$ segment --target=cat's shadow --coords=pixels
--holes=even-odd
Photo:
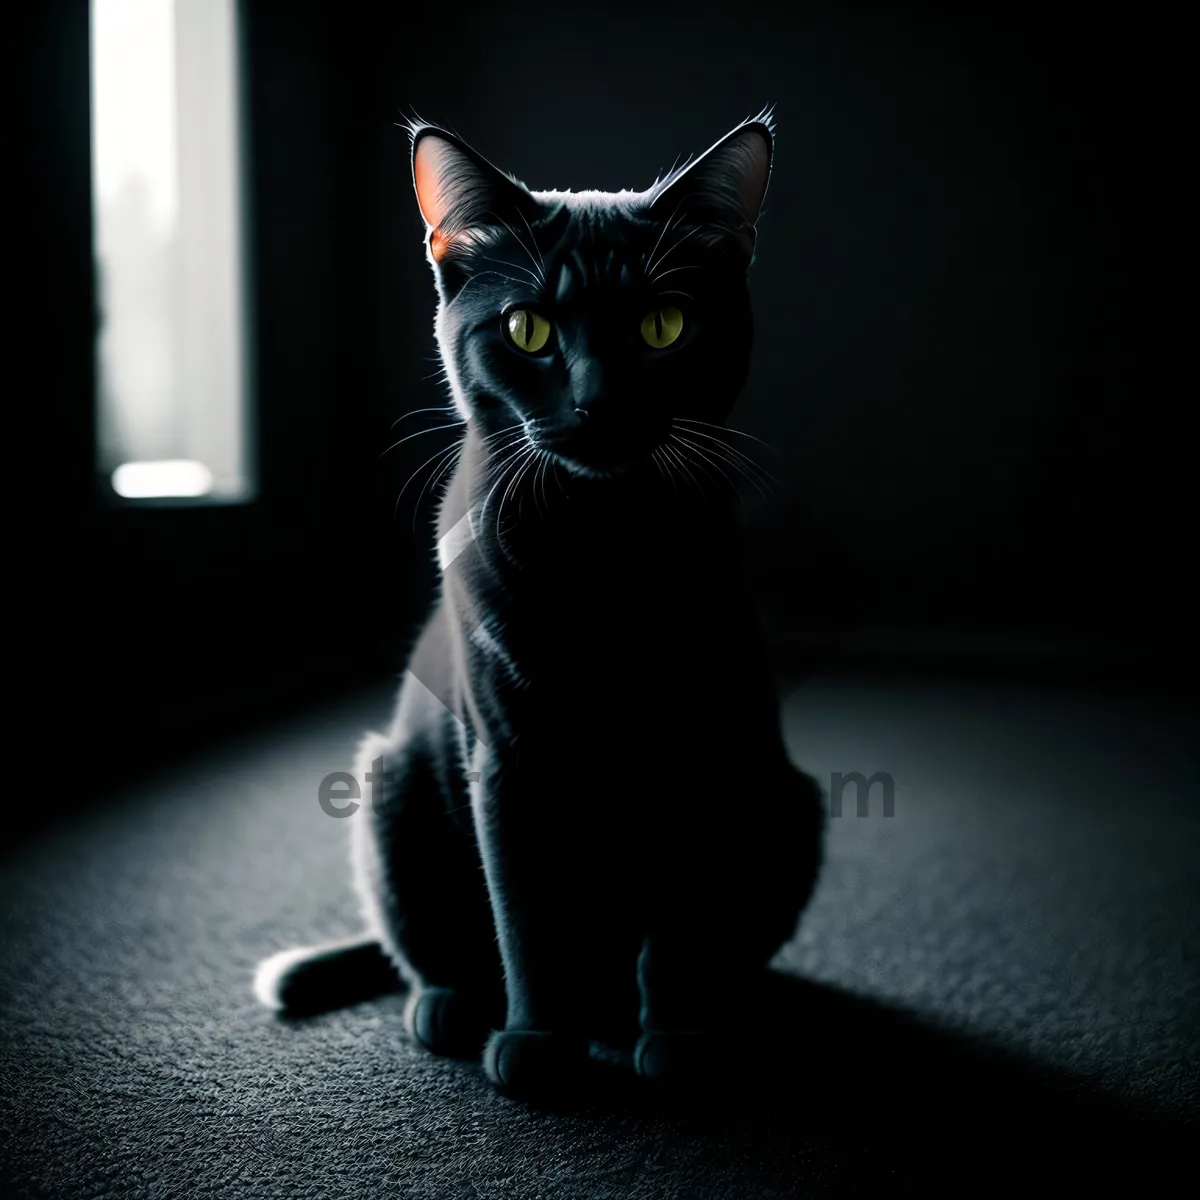
[[[746,1032],[730,1035],[727,1073],[684,1087],[651,1087],[634,1076],[627,1052],[610,1052],[600,1087],[581,1096],[517,1107],[566,1119],[589,1145],[607,1128],[623,1162],[604,1186],[637,1197],[646,1171],[661,1173],[700,1154],[711,1161],[703,1188],[670,1195],[743,1197],[872,1193],[971,1196],[1058,1186],[1075,1193],[1126,1196],[1195,1171],[1196,1118],[1141,1106],[996,1042],[939,1026],[932,1020],[834,987],[770,971],[760,987],[729,998]]]
[[[772,971],[750,1009],[740,1009],[751,1032],[740,1048],[731,1034],[734,1061],[743,1049],[742,1065],[705,1087],[674,1090],[642,1087],[625,1072],[613,1072],[615,1082],[586,1108],[593,1117],[639,1114],[652,1121],[667,1118],[673,1129],[709,1144],[725,1142],[745,1172],[744,1195],[767,1194],[786,1162],[814,1154],[856,1181],[918,1186],[922,1195],[946,1188],[960,1195],[1046,1182],[1118,1195],[1156,1179],[1178,1177],[1196,1130],[1189,1120],[1122,1101],[1077,1078],[983,1039],[940,1028],[916,1015],[830,987]]]

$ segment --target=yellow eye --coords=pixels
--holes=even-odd
[[[536,354],[544,348],[549,340],[551,329],[550,322],[542,315],[530,310],[516,309],[506,316],[506,326],[512,342],[520,349],[531,354]]]
[[[655,348],[665,348],[677,340],[683,330],[683,313],[675,306],[665,306],[654,310],[645,316],[641,324],[641,334],[647,344]]]

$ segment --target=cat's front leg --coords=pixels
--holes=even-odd
[[[767,964],[793,931],[815,885],[820,862],[823,820],[820,788],[812,778],[783,763],[777,769],[752,776],[734,769],[691,780],[687,821],[672,823],[659,831],[658,850],[662,866],[647,907],[648,933],[638,961],[642,1033],[634,1052],[635,1069],[643,1078],[693,1087],[707,1084],[724,1085],[771,1058],[775,1034],[766,1016]]]
[[[477,832],[505,974],[507,1013],[505,1028],[492,1033],[483,1061],[491,1081],[505,1093],[526,1098],[553,1098],[590,1087],[602,1077],[602,1069],[590,1058],[589,1045],[606,1018],[603,1008],[627,992],[632,1020],[636,1014],[635,970],[640,937],[632,922],[632,896],[622,885],[629,877],[613,861],[617,839],[609,835],[605,811],[599,804],[595,779],[580,778],[558,746],[541,753],[525,744],[520,755],[484,754],[472,799]]]

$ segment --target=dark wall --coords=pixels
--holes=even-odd
[[[1193,546],[1184,415],[1196,381],[1184,374],[1184,285],[1193,243],[1184,218],[1183,38],[1146,7],[1109,25],[1074,7],[796,5],[786,19],[740,6],[405,6],[362,0],[246,3],[247,102],[261,499],[238,509],[113,509],[102,501],[92,465],[92,331],[86,3],[31,5],[19,30],[23,87],[16,134],[24,206],[13,287],[22,309],[13,426],[29,425],[9,447],[19,502],[13,531],[19,611],[10,661],[33,746],[55,741],[63,724],[81,726],[87,762],[120,764],[186,737],[399,662],[432,583],[427,508],[413,512],[420,473],[396,506],[399,489],[448,436],[425,432],[380,458],[395,439],[438,424],[437,413],[391,422],[444,399],[431,375],[433,298],[398,120],[413,111],[451,126],[533,187],[640,187],[768,102],[777,104],[778,155],[752,280],[760,331],[754,369],[736,420],[776,449],[762,460],[782,484],[772,503],[752,508],[754,560],[777,631],[872,619],[917,627],[1010,628],[1111,637],[1192,637],[1191,612],[1178,575]]]

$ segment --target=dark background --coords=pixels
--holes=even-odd
[[[363,2],[249,2],[245,7],[246,109],[260,498],[230,508],[114,508],[94,470],[87,4],[29,5],[14,38],[23,92],[9,119],[22,207],[9,284],[20,311],[6,409],[15,616],[10,619],[9,678],[21,761],[62,763],[98,782],[130,774],[188,743],[400,667],[433,582],[428,507],[413,524],[412,486],[394,513],[399,487],[447,435],[422,436],[381,459],[399,415],[443,401],[433,373],[433,293],[410,184],[406,135],[394,124],[413,111],[451,127],[533,187],[644,187],[679,156],[701,151],[739,120],[775,102],[779,145],[752,282],[759,332],[752,375],[735,423],[776,447],[762,461],[783,483],[772,504],[751,506],[751,554],[771,632],[782,650],[869,653],[922,667],[953,646],[967,669],[1117,669],[1187,677],[1195,663],[1192,510],[1184,416],[1196,390],[1184,353],[1185,283],[1194,266],[1183,184],[1185,39],[1146,4],[1113,21],[1077,6],[793,5],[787,18],[745,5],[417,6]],[[884,631],[866,647],[845,637],[859,627]]]

